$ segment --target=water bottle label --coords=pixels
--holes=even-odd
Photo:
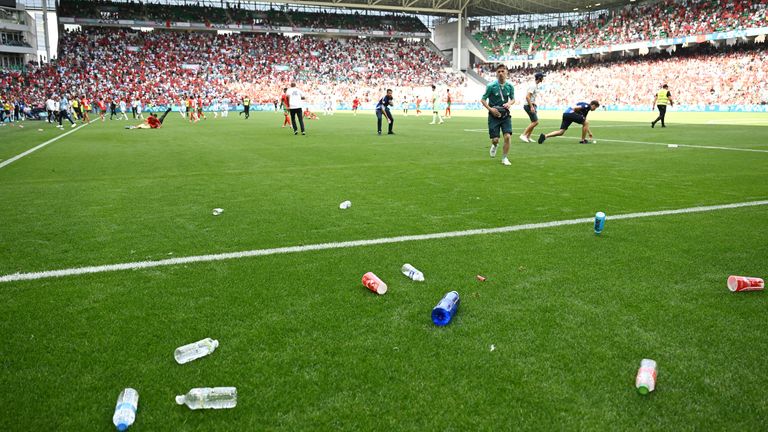
[[[650,377],[654,382],[656,379],[657,373],[655,369],[651,368],[640,368],[638,372],[638,377],[640,377],[644,375],[650,376]]]
[[[117,406],[115,410],[118,411],[124,409],[129,409],[135,413],[137,409],[136,408],[135,406],[130,403],[126,402],[123,402]]]

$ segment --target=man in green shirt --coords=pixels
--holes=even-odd
[[[507,166],[512,165],[508,159],[508,154],[510,146],[512,130],[510,111],[510,107],[514,104],[514,89],[512,85],[507,82],[507,75],[508,71],[505,65],[501,64],[496,67],[497,81],[487,85],[486,90],[481,100],[482,105],[488,110],[488,121],[489,135],[491,140],[490,157],[495,157],[500,136],[500,131],[503,132],[504,140],[502,164]]]

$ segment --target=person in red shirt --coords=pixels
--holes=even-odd
[[[290,114],[289,99],[287,95],[287,88],[283,88],[283,93],[280,100],[281,100],[280,106],[284,112],[284,122],[281,128],[284,128],[291,125],[290,120]]]
[[[97,103],[97,108],[98,106],[100,118],[102,122],[105,121],[106,104],[105,103],[103,99],[99,99]]]
[[[138,125],[134,126],[126,126],[125,129],[157,129],[161,127],[165,118],[172,109],[168,108],[160,118],[157,117],[156,113],[152,113],[144,122]]]
[[[84,96],[86,95],[82,95],[81,100],[82,111],[83,117],[83,122],[86,123],[90,123],[90,120],[89,113],[91,110],[90,101]]]
[[[359,98],[357,97],[355,97],[352,103],[352,110],[354,115],[356,116],[360,103]]]
[[[197,110],[198,118],[207,119],[203,111],[203,99],[199,96],[198,95],[197,102]]]

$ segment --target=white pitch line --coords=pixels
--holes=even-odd
[[[593,222],[593,218],[574,219],[490,228],[382,238],[366,240],[360,240],[254,250],[216,254],[181,257],[152,261],[145,261],[64,269],[38,272],[9,274],[11,275],[0,276],[0,283],[107,272],[169,266],[184,264],[219,261],[250,257],[358,247],[394,243],[494,234],[589,223]],[[768,200],[695,207],[679,209],[633,213],[608,216],[612,220],[618,220],[706,212],[719,210],[768,205]]]
[[[22,158],[52,143],[62,138],[79,130],[83,127],[89,124],[83,124],[67,132],[57,136],[41,144],[13,157],[2,162],[0,162],[0,169],[1,169],[17,160]]]
[[[704,149],[722,150],[737,151],[749,152],[768,153],[768,150],[756,149],[711,146],[680,144],[671,143],[649,142],[641,141],[621,140],[600,138],[599,140],[602,141],[624,143],[637,144],[654,145],[661,146],[676,145],[679,147],[684,147]]]

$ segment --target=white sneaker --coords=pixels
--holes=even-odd
[[[439,123],[439,124],[443,124],[445,122],[441,120]]]
[[[437,124],[434,122],[430,122],[432,123],[428,123],[431,125]]]
[[[496,155],[497,149],[497,145],[492,145],[489,153],[491,158],[494,158]]]
[[[524,142],[529,143],[531,142],[529,138],[526,136],[521,134],[519,137],[520,140]]]
[[[71,128],[75,128],[76,126],[77,125],[73,123],[71,126]]]
[[[506,166],[510,166],[512,165],[510,161],[509,161],[507,157],[504,157],[502,160],[502,164]]]

